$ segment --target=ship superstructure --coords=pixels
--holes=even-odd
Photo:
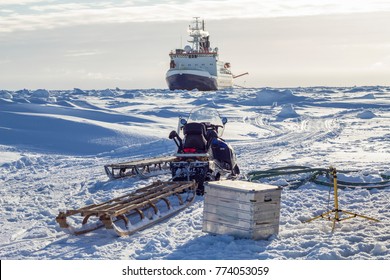
[[[218,55],[218,47],[211,48],[209,37],[209,33],[205,29],[204,21],[201,22],[197,16],[191,26],[190,24],[188,31],[191,38],[188,42],[193,45],[187,45],[182,49],[177,49],[170,52],[170,69],[167,71],[166,78],[167,83],[170,90],[190,90],[197,89],[201,91],[206,91],[215,90],[232,87],[233,83],[233,76],[230,70],[230,63],[226,62],[220,61]]]

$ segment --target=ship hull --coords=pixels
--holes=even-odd
[[[168,86],[170,90],[192,90],[196,89],[200,91],[212,91],[232,86],[232,82],[229,82],[229,77],[225,77],[223,82],[220,77],[213,76],[208,73],[204,71],[188,70],[171,70],[167,72],[166,79]]]

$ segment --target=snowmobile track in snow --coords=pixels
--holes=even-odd
[[[294,119],[286,119],[282,121],[272,119],[263,115],[258,115],[244,119],[244,123],[250,124],[262,130],[263,131],[257,132],[258,137],[256,139],[239,141],[240,142],[233,143],[234,149],[240,150],[240,147],[249,146],[253,149],[257,149],[264,154],[275,156],[283,151],[276,147],[285,147],[287,144],[290,148],[297,149],[301,149],[309,146],[316,142],[323,141],[328,138],[333,138],[340,134],[343,128],[343,125],[338,118],[332,116],[325,119],[321,118],[316,118],[302,117]]]

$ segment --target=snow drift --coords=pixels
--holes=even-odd
[[[299,115],[294,109],[293,105],[291,104],[287,105],[283,105],[281,110],[276,116],[279,118],[285,119],[286,118],[294,118],[299,117]]]
[[[368,110],[364,110],[363,112],[357,114],[357,117],[361,119],[371,119],[377,117],[372,111]]]
[[[276,104],[280,105],[288,103],[294,103],[296,102],[305,100],[306,98],[302,96],[298,96],[294,94],[292,90],[288,89],[284,90],[272,89],[262,89],[261,91],[257,92],[256,97],[256,101],[257,105],[271,105]]]

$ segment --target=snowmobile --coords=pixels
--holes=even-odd
[[[187,119],[179,116],[179,123],[177,131],[173,131],[169,134],[169,138],[174,140],[177,147],[176,159],[170,161],[170,168],[173,181],[190,181],[195,180],[198,184],[197,194],[203,194],[203,183],[206,181],[217,181],[221,179],[233,179],[239,175],[240,171],[236,161],[236,156],[232,147],[222,138],[227,118],[221,118],[217,110],[213,108],[201,107],[193,110]]]
[[[194,180],[199,184],[198,192],[202,194],[203,184],[206,181],[213,181],[222,179],[235,178],[240,172],[239,168],[236,162],[236,156],[232,147],[221,138],[223,134],[227,118],[221,118],[217,110],[213,108],[203,107],[199,107],[192,110],[187,119],[183,117],[179,117],[177,130],[170,133],[168,137],[175,142],[177,147],[177,152],[173,155],[105,165],[105,171],[110,179],[116,179],[125,177],[136,176],[143,178],[161,174],[164,172],[170,172],[172,176],[171,181],[189,181]]]
[[[64,231],[75,235],[87,233],[103,227],[119,236],[129,235],[148,227],[168,218],[189,206],[194,200],[197,195],[203,195],[204,191],[203,182],[208,181],[214,181],[222,179],[234,179],[239,175],[240,171],[236,161],[236,156],[232,147],[221,138],[227,121],[226,117],[222,119],[216,109],[201,107],[193,110],[187,119],[180,117],[177,131],[172,131],[168,136],[176,143],[177,151],[175,155],[140,160],[115,164],[105,165],[105,170],[110,179],[115,179],[130,176],[150,177],[168,169],[172,176],[169,181],[158,181],[132,192],[105,202],[90,205],[74,210],[61,211],[56,218],[57,222]]]

